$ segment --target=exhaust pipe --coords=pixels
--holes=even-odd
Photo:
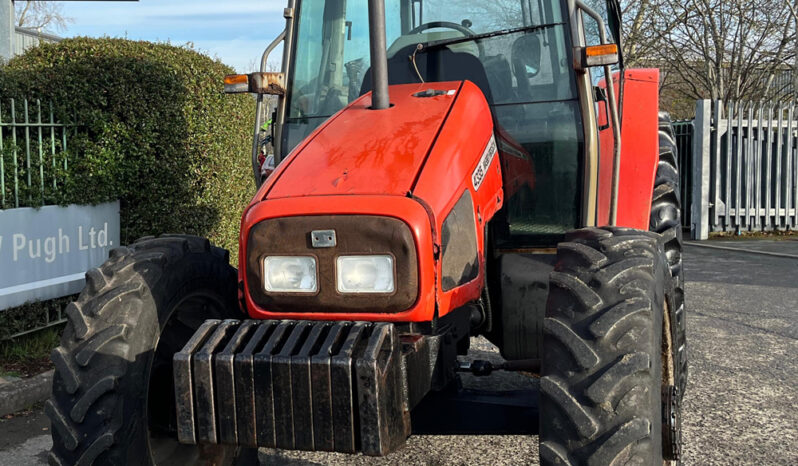
[[[376,110],[386,109],[390,107],[388,77],[385,8],[384,0],[369,0],[368,5],[368,11],[370,30],[370,54],[372,74],[372,105],[371,109]]]

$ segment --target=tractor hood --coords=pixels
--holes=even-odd
[[[390,91],[392,107],[384,110],[370,110],[371,94],[365,95],[334,116],[298,147],[286,161],[284,169],[277,172],[265,198],[274,199],[307,196],[346,195],[404,195],[411,191],[460,90],[462,82],[392,85]]]
[[[477,266],[484,243],[484,226],[503,205],[502,175],[489,105],[480,89],[470,81],[392,86],[390,109],[372,111],[368,94],[332,117],[299,145],[265,182],[242,218],[238,267],[250,316],[261,319],[312,319],[426,322],[443,315],[480,297],[485,267]],[[338,282],[340,257],[363,255],[392,257],[395,288],[390,292],[340,292]],[[315,292],[286,292],[266,289],[265,260],[269,257],[311,257],[318,279]]]

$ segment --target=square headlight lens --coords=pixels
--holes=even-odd
[[[386,294],[394,292],[395,288],[394,277],[394,258],[389,255],[365,255],[361,256],[338,256],[337,261],[337,290],[341,293],[382,293]]]
[[[315,257],[295,256],[268,256],[263,260],[264,280],[264,286],[267,292],[302,293],[314,293],[318,291],[317,266]]]

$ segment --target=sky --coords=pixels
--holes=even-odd
[[[84,36],[95,37],[117,37],[139,40],[170,42],[175,45],[182,45],[190,42],[200,51],[216,58],[242,72],[250,72],[260,61],[261,55],[270,42],[283,30],[285,23],[282,14],[287,2],[283,0],[141,0],[137,2],[131,1],[66,1],[62,3],[64,16],[71,17],[74,21],[57,35],[64,37]],[[269,61],[279,63],[282,54],[280,47],[272,53]]]

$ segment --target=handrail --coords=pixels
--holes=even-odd
[[[266,72],[267,62],[269,56],[272,51],[284,40],[286,35],[286,31],[284,29],[269,45],[264,52],[262,56],[261,61],[260,72]]]
[[[615,147],[613,161],[612,189],[609,222],[611,226],[617,226],[617,210],[619,190],[620,163],[621,157],[621,131],[619,119],[618,106],[611,66],[609,65],[604,65],[605,77],[607,84],[608,97],[613,128],[614,145]],[[604,21],[598,13],[580,0],[575,0],[575,6],[594,19],[598,23],[601,46],[609,44],[606,35],[606,27]]]
[[[260,164],[258,158],[259,153],[260,129],[262,125],[261,112],[264,97],[263,94],[258,94],[256,100],[256,111],[252,150],[252,163],[253,175],[255,179],[256,186],[260,186]],[[284,29],[269,45],[264,52],[261,59],[260,72],[266,72],[268,58],[271,53],[286,37],[286,32]]]

